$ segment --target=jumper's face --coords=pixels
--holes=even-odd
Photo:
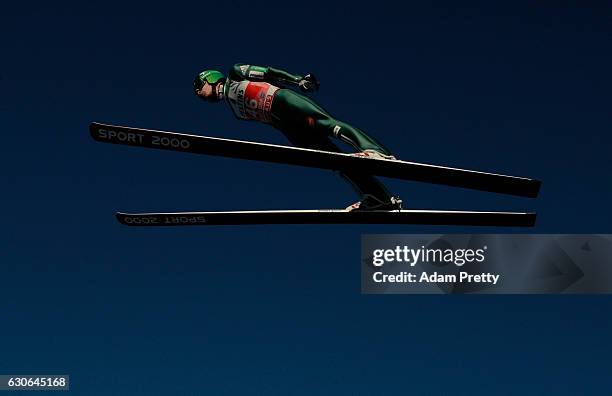
[[[223,84],[220,83],[212,85],[207,82],[205,82],[201,89],[196,92],[197,96],[208,101],[214,102],[220,100],[223,96]]]
[[[201,98],[209,100],[212,99],[213,92],[213,88],[209,83],[205,82],[201,89],[195,93]]]

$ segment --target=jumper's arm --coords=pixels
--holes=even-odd
[[[252,81],[266,81],[276,85],[300,87],[300,89],[307,91],[311,91],[318,88],[318,83],[312,75],[302,76],[290,73],[286,71],[268,66],[264,67],[239,63],[234,65],[232,72],[235,77]]]

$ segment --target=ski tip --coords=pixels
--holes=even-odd
[[[178,225],[176,224],[164,224],[162,219],[165,214],[157,213],[132,213],[116,212],[115,216],[118,222],[125,226],[136,227],[149,226],[172,225]]]
[[[115,216],[118,222],[124,225],[130,225],[130,224],[126,222],[126,217],[129,215],[126,213],[120,212],[116,212]]]
[[[98,133],[99,129],[102,125],[102,124],[95,122],[91,122],[89,126],[89,132],[91,136],[94,140],[99,140],[99,135]]]

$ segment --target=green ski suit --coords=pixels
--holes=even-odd
[[[253,120],[268,123],[283,133],[292,144],[299,147],[336,152],[342,152],[329,138],[337,138],[353,146],[359,151],[371,149],[386,155],[391,155],[390,151],[379,142],[361,130],[334,118],[324,109],[310,98],[285,87],[289,86],[298,87],[303,77],[270,67],[264,67],[242,64],[236,64],[230,72],[224,87],[224,98],[229,104],[237,118],[245,120]],[[361,198],[367,194],[371,195],[384,202],[389,202],[392,196],[382,183],[372,175],[350,172],[340,173],[357,191]]]

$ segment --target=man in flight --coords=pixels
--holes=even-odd
[[[371,158],[395,159],[387,148],[361,130],[336,119],[310,98],[287,87],[299,88],[302,92],[312,92],[318,90],[320,84],[313,75],[298,76],[279,69],[242,64],[236,64],[226,77],[220,71],[206,70],[198,74],[194,80],[194,90],[196,95],[209,102],[227,101],[237,118],[245,120],[254,120],[269,124],[283,133],[292,144],[298,147],[334,152],[342,152],[331,140],[331,136],[355,147],[358,151],[355,156]],[[345,208],[349,210],[401,210],[401,200],[391,195],[384,185],[372,175],[345,171],[340,174],[353,186],[360,196],[360,201]]]

